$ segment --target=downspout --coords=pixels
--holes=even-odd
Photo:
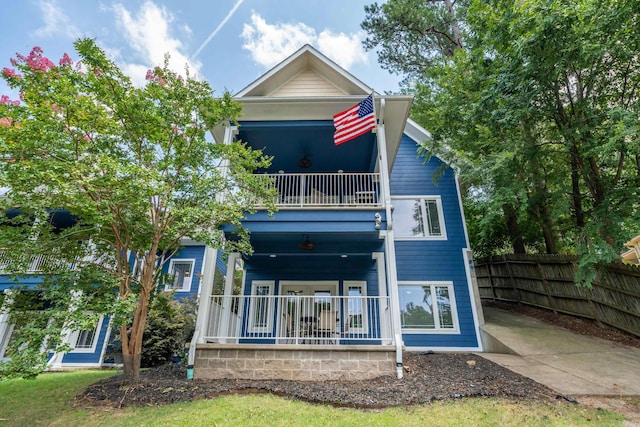
[[[396,350],[396,368],[397,378],[403,378],[403,361],[402,354],[403,346],[402,335],[400,325],[399,296],[397,282],[397,273],[391,202],[390,189],[388,160],[386,146],[386,141],[384,119],[385,99],[381,97],[379,120],[377,128],[377,136],[379,160],[379,166],[381,177],[381,188],[384,201],[386,216],[386,231],[379,233],[384,236],[385,248],[385,256],[387,271],[387,280],[390,299],[392,327]]]
[[[187,379],[193,379],[193,370],[197,344],[204,342],[203,335],[205,328],[209,321],[211,296],[213,284],[218,251],[214,248],[207,246],[205,250],[203,266],[203,274],[199,288],[199,301],[195,329],[189,348],[188,355]],[[223,145],[228,145],[232,142],[234,137],[238,132],[238,128],[227,123],[225,129],[223,140]],[[221,167],[221,173],[223,177],[227,176],[229,164],[229,160],[223,160]],[[215,198],[224,199],[224,194],[217,194]]]

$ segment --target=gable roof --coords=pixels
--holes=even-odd
[[[340,91],[342,95],[367,95],[374,90],[356,78],[310,45],[306,44],[297,51],[237,93],[234,97],[272,96],[280,88],[301,74],[310,71],[320,76]]]
[[[299,120],[332,120],[334,114],[345,110],[373,92],[378,119],[384,121],[389,168],[392,167],[410,110],[413,97],[406,95],[381,95],[311,46],[306,45],[301,48],[234,95],[234,99],[243,105],[242,121]],[[222,141],[223,129],[214,129],[213,133],[216,140]]]

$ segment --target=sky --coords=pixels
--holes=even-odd
[[[397,91],[400,77],[382,69],[378,63],[375,52],[366,52],[361,44],[367,36],[359,26],[365,15],[364,6],[375,0],[136,0],[110,1],[106,0],[0,0],[3,5],[0,17],[0,68],[11,67],[10,59],[18,53],[27,55],[35,45],[40,47],[55,64],[66,53],[76,60],[73,41],[82,37],[92,37],[136,84],[143,84],[147,70],[163,63],[165,53],[170,53],[170,67],[181,74],[188,65],[191,74],[208,82],[218,95],[227,90],[235,94],[305,44],[310,44],[378,92]],[[13,93],[0,78],[0,95]]]

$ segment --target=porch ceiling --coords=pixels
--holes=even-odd
[[[334,146],[333,139],[334,128],[331,121],[305,121],[299,122],[281,121],[279,122],[245,122],[241,123],[238,137],[249,144],[253,149],[262,149],[265,155],[273,156],[273,162],[266,172],[275,173],[281,170],[287,173],[335,172],[341,170],[348,172],[364,172],[373,171],[377,149],[375,135],[371,133],[366,134],[354,140],[338,146]],[[302,168],[298,162],[304,158],[310,161],[310,166]]]
[[[372,263],[372,252],[381,251],[383,242],[379,237],[377,232],[369,233],[251,233],[251,240],[254,251],[253,255],[245,257],[245,262],[251,265],[261,266],[265,265],[274,266],[280,266],[308,264],[331,265],[367,265]],[[303,243],[307,240],[313,244],[312,248],[304,249]]]

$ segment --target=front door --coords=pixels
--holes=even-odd
[[[286,302],[281,309],[282,313],[281,317],[283,324],[282,330],[287,338],[286,342],[302,343],[311,342],[309,338],[314,332],[323,313],[327,311],[338,312],[339,304],[337,297],[338,291],[338,281],[280,281],[280,294]]]

